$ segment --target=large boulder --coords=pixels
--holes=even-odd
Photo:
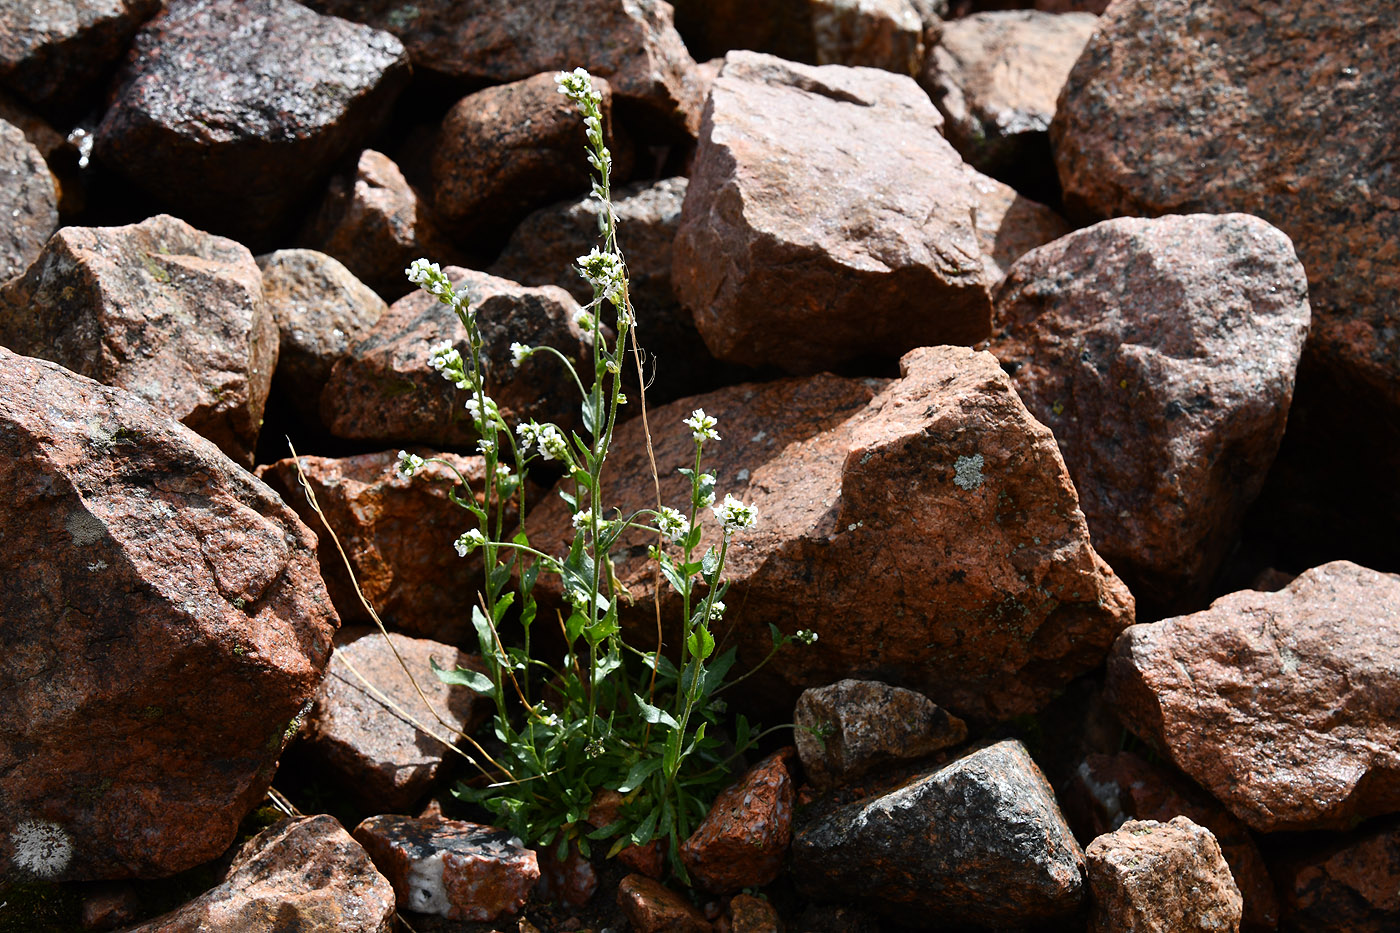
[[[679,505],[689,494],[689,482],[675,471],[694,462],[694,441],[682,421],[697,407],[718,417],[722,441],[707,445],[705,468],[719,477],[719,494],[731,493],[758,509],[758,527],[735,536],[724,573],[733,583],[726,601],[734,615],[720,627],[752,664],[767,653],[770,623],[788,633],[807,627],[820,636],[811,647],[790,646],[758,676],[789,713],[797,691],[848,677],[864,677],[918,690],[959,716],[985,720],[1033,712],[1073,677],[1100,664],[1117,634],[1133,620],[1133,598],[1091,546],[1072,483],[1050,432],[1027,413],[993,356],[962,348],[940,347],[912,351],[901,363],[904,378],[888,383],[820,376],[738,386],[674,403],[648,414],[663,502]],[[624,510],[653,507],[657,498],[640,422],[619,426],[608,461],[609,504]],[[621,541],[617,573],[636,598],[636,631],[655,633],[650,603],[655,568],[644,558],[647,535]],[[551,553],[563,553],[574,532],[566,505],[551,495],[530,515],[531,541]],[[669,589],[663,600],[663,618],[680,616]]]
[[[1326,838],[1313,837],[1272,864],[1284,904],[1287,929],[1307,933],[1388,933],[1400,928],[1400,820],[1389,819],[1372,823],[1352,833]]]
[[[264,302],[262,276],[249,250],[234,241],[204,233],[171,216],[159,215],[135,225],[112,228],[65,227],[53,236],[26,274],[0,288],[0,344],[23,354],[44,358],[97,380],[129,390],[219,445],[224,452],[248,466],[256,443],[278,353],[278,330]]]
[[[1239,536],[1246,509],[1259,493],[1282,438],[1310,317],[1306,277],[1288,238],[1266,222],[1246,214],[1114,219],[1074,233],[1026,254],[1013,265],[996,296],[993,351],[1011,372],[1019,395],[1038,419],[1052,429],[1072,475],[1096,548],[1126,581],[1142,604],[1179,611],[1197,608]]]
[[[1400,810],[1400,579],[1341,560],[1309,570],[1280,592],[1241,591],[1216,600],[1208,610],[1127,629],[1119,638],[1108,661],[1107,697],[1125,724],[1252,827],[1263,832],[1347,828],[1368,817]]]
[[[152,199],[209,228],[259,242],[273,233],[339,157],[379,129],[409,77],[408,56],[393,35],[315,13],[293,0],[177,0],[139,32],[96,136],[96,157],[114,167]]]
[[[0,352],[0,561],[8,572],[0,597],[0,690],[8,699],[0,708],[0,875],[26,866],[17,841],[38,833],[53,844],[42,874],[61,880],[171,875],[217,857],[234,841],[240,820],[267,790],[281,749],[291,739],[325,669],[337,620],[317,571],[314,536],[272,492],[204,440],[131,393],[98,384],[54,364]]]
[[[961,160],[940,134],[941,118],[913,79],[871,69],[803,66],[758,53],[734,52],[728,56],[709,97],[675,246],[673,282],[711,352],[720,359],[751,365],[773,364],[791,372],[810,372],[869,356],[892,358],[919,345],[974,343],[989,334],[990,299],[973,217],[978,202]]]

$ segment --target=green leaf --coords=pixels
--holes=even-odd
[[[715,646],[713,637],[706,627],[702,625],[695,628],[687,641],[687,647],[691,656],[703,661],[712,654]]]
[[[707,698],[722,684],[729,671],[736,662],[736,647],[731,647],[720,654],[712,661],[705,671],[702,681],[702,695]]]
[[[639,695],[634,694],[634,698],[637,703],[643,718],[646,722],[654,724],[661,723],[673,729],[679,729],[679,723],[667,712],[650,704]]]
[[[589,621],[588,615],[576,610],[570,614],[566,621],[565,626],[565,633],[570,643],[574,642],[583,632]]]
[[[576,513],[579,509],[577,498],[561,488],[558,492],[559,497],[568,505],[571,513]]]
[[[688,551],[693,549],[698,546],[703,535],[703,526],[697,522],[686,535],[681,545]]]
[[[639,846],[645,845],[651,841],[655,833],[660,814],[659,809],[653,808],[644,819],[642,823],[633,832],[630,837],[631,844]]]
[[[484,696],[492,698],[495,694],[495,685],[486,675],[480,672],[460,667],[450,671],[442,668],[438,665],[435,659],[430,659],[430,664],[433,672],[442,683],[453,685],[463,685]]]
[[[702,560],[702,572],[705,579],[711,586],[715,585],[715,579],[720,571],[721,567],[718,550],[712,546],[706,552]]]
[[[505,592],[497,601],[493,610],[493,613],[496,624],[499,625],[507,612],[514,602],[516,594],[513,592]]]
[[[483,655],[488,655],[494,659],[497,654],[497,646],[492,626],[478,605],[473,605],[471,612],[471,621],[478,638],[479,651]]]
[[[583,423],[587,431],[596,438],[602,425],[598,423],[598,417],[606,418],[606,409],[602,402],[602,383],[595,383],[588,397],[583,400],[582,405]]]
[[[623,782],[616,789],[619,793],[626,794],[632,792],[661,767],[661,759],[653,758],[643,758],[632,766]]]
[[[658,563],[663,574],[677,593],[684,597],[688,591],[689,580],[678,571],[673,561],[667,556],[663,554],[659,559]]]

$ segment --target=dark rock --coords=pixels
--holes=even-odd
[[[0,343],[20,353],[52,360],[76,372],[131,391],[219,445],[230,456],[248,466],[256,442],[278,352],[277,328],[263,301],[261,275],[250,252],[236,242],[198,231],[174,217],[161,215],[134,225],[114,228],[65,227],[53,236],[25,275],[0,287]]]
[[[256,930],[316,933],[391,933],[395,928],[395,899],[391,885],[374,867],[363,848],[329,814],[282,820],[258,834],[241,848],[218,886],[169,914],[132,928],[126,933],[245,933]]]
[[[96,156],[122,173],[151,198],[212,229],[257,241],[270,236],[341,155],[364,141],[382,125],[409,75],[408,57],[394,36],[313,12],[292,0],[175,0],[137,35],[129,61],[120,75],[113,102],[97,130]]]
[[[131,882],[99,882],[89,886],[83,895],[81,913],[82,928],[86,930],[111,930],[131,925],[140,915],[140,898],[136,888]]]
[[[1020,928],[1066,919],[1079,909],[1083,894],[1084,856],[1060,814],[1051,789],[1023,747],[1016,741],[1005,741],[965,756],[898,790],[844,807],[797,832],[793,844],[793,868],[800,891],[815,898],[853,902],[901,922],[929,926],[968,926],[980,929]]]
[[[1072,229],[1068,223],[1050,208],[1021,195],[1008,185],[970,168],[966,171],[977,199],[976,228],[993,294],[1014,262],[1027,252],[1069,234]]]
[[[239,821],[268,788],[277,759],[322,676],[337,622],[316,568],[314,535],[267,488],[223,456],[215,447],[136,397],[45,362],[0,352],[0,565],[9,568],[0,600],[0,691],[9,699],[0,708],[0,840],[47,839],[38,862],[0,841],[0,875],[27,867],[30,873],[58,879],[157,877],[172,874],[216,858],[234,841]]]
[[[1305,854],[1283,859],[1273,865],[1284,904],[1287,928],[1302,933],[1342,933],[1388,933],[1400,927],[1400,822],[1388,820],[1339,837],[1309,840],[1303,847]]]
[[[993,352],[1011,369],[1018,392],[1030,410],[1056,433],[1097,548],[1145,605],[1179,611],[1197,608],[1240,533],[1245,510],[1258,494],[1281,441],[1310,314],[1304,272],[1286,235],[1256,217],[1233,214],[1114,219],[1074,233],[1024,256],[1013,266],[997,294]]]
[[[0,220],[5,223],[0,238],[0,282],[22,274],[38,256],[45,242],[58,226],[58,193],[54,179],[42,155],[18,127],[0,118]]]
[[[617,901],[632,928],[639,933],[709,933],[714,928],[697,909],[681,895],[645,875],[633,874],[625,877],[618,886]]]
[[[732,898],[726,908],[725,913],[716,924],[717,933],[782,933],[783,927],[777,909],[765,898],[751,894],[741,893]]]
[[[1130,628],[1120,636],[1109,659],[1106,695],[1128,728],[1155,747],[1253,829],[1267,831],[1347,828],[1370,816],[1400,811],[1400,683],[1394,675],[1400,656],[1400,579],[1340,560],[1309,570],[1279,593],[1241,591],[1218,599],[1205,611]]]
[[[960,159],[938,132],[941,120],[913,79],[867,69],[812,68],[753,53],[731,52],[711,92],[675,245],[673,279],[680,302],[694,311],[697,328],[716,358],[751,365],[773,364],[791,372],[811,372],[865,356],[893,357],[916,346],[971,343],[988,335],[990,318],[988,284],[972,218],[977,202]]]
[[[702,822],[680,848],[681,858],[693,881],[702,888],[720,894],[732,894],[746,888],[761,888],[775,880],[782,869],[792,832],[793,784],[786,762],[794,754],[790,748],[769,756],[749,770],[741,779],[718,796]]]

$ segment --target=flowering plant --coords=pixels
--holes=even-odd
[[[531,420],[510,427],[487,392],[480,331],[473,307],[436,264],[417,259],[406,272],[410,280],[453,310],[466,330],[465,353],[447,343],[428,350],[433,368],[463,391],[485,463],[484,497],[474,496],[462,476],[451,499],[471,516],[472,525],[452,543],[460,555],[481,551],[486,566],[485,587],[470,614],[486,671],[433,669],[444,682],[466,685],[495,701],[494,731],[502,750],[472,758],[486,780],[460,785],[457,793],[490,809],[501,822],[532,843],[558,846],[561,859],[572,845],[587,858],[597,842],[611,839],[609,854],[664,839],[674,869],[684,878],[679,845],[704,815],[709,803],[731,776],[728,765],[758,739],[743,717],[736,717],[731,754],[721,755],[719,693],[736,658],[733,649],[718,652],[711,626],[726,613],[724,567],[732,538],[756,525],[757,511],[729,494],[716,505],[716,477],[702,469],[705,444],[720,441],[716,420],[699,409],[686,421],[695,442],[688,501],[624,515],[601,501],[602,477],[624,395],[621,374],[629,343],[637,359],[636,322],[610,194],[611,155],[603,139],[599,95],[586,71],[560,73],[557,84],[584,116],[593,195],[602,205],[601,244],[578,259],[578,272],[592,284],[593,297],[577,317],[592,336],[593,371],[583,374],[554,347],[511,345],[515,365],[539,353],[552,356],[569,371],[582,396],[583,435]],[[619,606],[625,595],[613,574],[612,550],[623,534],[639,529],[656,534],[650,557],[681,599],[680,639],[668,655],[661,644],[637,647],[623,637]],[[535,459],[556,462],[567,474],[560,495],[573,513],[574,538],[565,555],[537,550],[528,534],[524,478]],[[539,613],[534,591],[541,574],[558,575],[568,614],[558,613],[565,649],[560,664],[539,656],[532,634]],[[622,796],[616,817],[605,826],[589,826],[588,817],[597,793],[607,790]],[[426,461],[402,451],[397,472],[411,477]],[[707,510],[716,521],[719,543],[705,545]],[[810,632],[789,639],[775,631],[772,655],[789,640],[810,641]],[[519,526],[506,525],[507,506],[515,505]]]

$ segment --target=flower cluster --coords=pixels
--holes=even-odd
[[[721,621],[726,610],[726,606],[724,602],[719,600],[715,600],[709,605],[708,616],[708,621],[714,622]]]
[[[464,558],[469,553],[485,543],[485,535],[478,529],[471,529],[458,537],[453,544],[459,556]]]
[[[721,504],[713,506],[712,510],[716,517],[721,523],[726,536],[740,530],[753,527],[756,523],[756,509],[743,503],[731,494],[726,494],[725,498]]]
[[[656,514],[659,531],[674,543],[680,543],[689,534],[691,527],[689,519],[678,510],[667,506],[662,506]]]
[[[429,262],[424,257],[413,261],[405,271],[408,280],[443,303],[449,305],[460,317],[470,314],[468,296],[464,293],[458,294],[447,277],[438,264]]]
[[[685,419],[683,423],[692,429],[693,435],[696,441],[713,440],[721,440],[720,436],[715,429],[717,425],[717,419],[707,415],[703,409],[695,409],[692,414],[691,418]]]
[[[808,629],[800,629],[794,634],[793,639],[803,645],[810,646],[818,640],[819,636],[815,631]]]
[[[571,462],[568,445],[563,436],[553,424],[540,425],[537,421],[532,420],[517,425],[516,432],[520,440],[520,450],[522,455],[528,453],[532,447],[537,448],[544,460],[559,460],[566,463]]]
[[[410,479],[425,465],[425,460],[421,457],[401,449],[398,454],[398,460],[394,471],[398,477],[405,480]]]
[[[510,347],[513,365],[518,368],[535,352],[535,348],[517,342],[513,342]]]
[[[625,266],[618,253],[601,251],[595,247],[586,255],[577,258],[578,270],[594,289],[596,294],[601,295],[616,305],[620,305],[623,301],[627,283]]]
[[[608,176],[612,161],[610,152],[603,139],[602,117],[600,108],[602,96],[593,86],[590,74],[582,68],[577,68],[572,72],[561,72],[556,75],[558,90],[572,100],[584,117],[586,133],[589,145],[587,156],[589,163],[600,175]]]

